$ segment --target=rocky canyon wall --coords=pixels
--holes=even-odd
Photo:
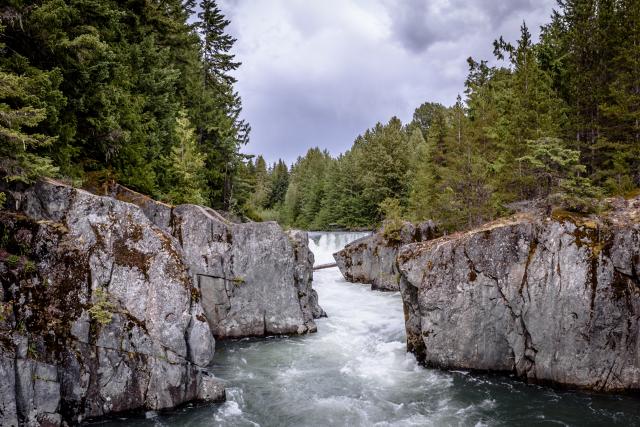
[[[191,400],[224,400],[224,387],[207,369],[214,358],[215,338],[307,333],[316,330],[313,319],[324,314],[311,287],[313,258],[306,246],[306,233],[285,233],[275,224],[234,224],[211,209],[190,205],[170,207],[120,187],[110,196],[100,196],[50,180],[23,188],[4,188],[9,200],[0,214],[0,425],[47,425],[74,424],[88,418],[137,409],[166,409]]]
[[[429,366],[451,369],[465,369],[510,372],[530,382],[556,384],[600,391],[627,391],[640,389],[640,342],[638,338],[640,313],[640,199],[626,201],[618,200],[612,212],[600,217],[582,217],[558,211],[551,216],[521,215],[468,232],[401,247],[398,257],[401,290],[405,307],[408,347],[418,358]]]

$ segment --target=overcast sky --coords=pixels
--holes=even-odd
[[[413,110],[424,101],[436,101],[450,106],[462,91],[467,69],[466,58],[491,59],[493,40],[502,35],[508,40],[516,41],[522,21],[526,21],[532,33],[537,37],[540,25],[548,21],[556,0],[220,0],[219,5],[231,23],[228,30],[237,40],[234,53],[243,64],[235,75],[238,79],[237,88],[243,100],[243,114],[252,126],[251,141],[244,151],[253,154],[263,154],[269,163],[282,158],[290,164],[312,146],[327,148],[334,156],[349,149],[356,136],[379,121],[384,122],[395,115],[405,122],[410,120]]]

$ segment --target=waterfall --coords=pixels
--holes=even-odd
[[[309,232],[309,247],[315,256],[315,265],[325,264],[334,262],[333,254],[341,250],[348,244],[356,240],[371,234],[370,232]]]

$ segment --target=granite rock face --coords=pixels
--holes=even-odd
[[[74,424],[85,419],[133,409],[162,409],[200,398],[206,368],[212,361],[215,342],[180,252],[172,239],[151,223],[137,206],[98,196],[51,181],[43,181],[21,192],[9,192],[13,212],[1,212],[0,281],[2,285],[0,316],[0,425],[58,425],[63,422]]]
[[[640,342],[639,338],[640,298],[640,199],[620,203],[615,211],[601,218],[582,218],[559,212],[548,218],[528,215],[522,215],[466,233],[404,246],[398,256],[406,323],[408,349],[429,366],[451,369],[470,369],[511,372],[530,382],[555,384],[600,391],[630,391],[640,389]]]
[[[299,289],[297,277],[305,276],[307,259],[296,261],[294,242],[275,222],[235,224],[229,222],[211,209],[193,205],[182,205],[174,208],[172,215],[172,230],[183,249],[185,264],[198,284],[202,297],[202,304],[213,333],[218,338],[231,338],[285,334],[299,334],[316,331],[316,326],[313,317],[313,310],[318,310],[317,297],[311,304]]]
[[[191,205],[173,207],[155,202],[129,190],[127,203],[112,197],[99,196],[52,181],[42,181],[28,188],[3,190],[8,194],[7,209],[0,214],[0,425],[47,425],[76,424],[86,419],[129,410],[170,408],[191,400],[224,400],[223,384],[206,370],[214,358],[215,336],[231,337],[314,332],[313,318],[323,314],[311,285],[312,258],[306,246],[306,233],[285,233],[275,224],[232,224],[213,210]]]
[[[182,249],[183,260],[202,297],[202,304],[211,329],[216,338],[232,338],[286,334],[300,334],[317,331],[314,319],[325,315],[318,303],[317,294],[311,287],[313,267],[313,254],[308,250],[308,234],[298,231],[285,232],[275,222],[257,223],[233,223],[216,211],[205,207],[193,205],[181,205],[172,208],[120,186],[114,186],[111,191],[113,197],[139,205],[151,221],[171,235]]]
[[[437,233],[436,228],[433,222],[429,221],[416,226],[408,222],[404,223],[395,239],[386,238],[384,228],[370,235],[354,241],[349,244],[342,250],[334,254],[334,258],[341,272],[347,281],[355,283],[362,283],[371,284],[372,290],[389,291],[399,291],[400,274],[396,266],[396,258],[400,247],[406,244],[428,240],[434,238]]]

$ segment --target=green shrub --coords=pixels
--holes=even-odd
[[[36,264],[32,261],[28,260],[24,263],[24,267],[23,268],[25,273],[30,274],[32,274],[36,272]]]
[[[109,302],[109,296],[107,292],[101,289],[96,289],[94,292],[94,304],[90,307],[88,311],[92,319],[103,325],[109,324],[112,320],[114,311],[115,311],[116,307],[110,300]]]
[[[237,276],[233,278],[232,281],[235,284],[233,285],[239,286],[245,283],[246,283],[245,279],[241,277]]]
[[[276,221],[281,222],[281,215],[280,210],[276,208],[271,209],[256,209],[255,213],[256,215],[257,221],[261,222],[268,221]]]
[[[379,208],[385,218],[383,226],[383,237],[389,242],[401,242],[401,231],[403,227],[402,210],[399,199],[387,198],[380,204]]]

